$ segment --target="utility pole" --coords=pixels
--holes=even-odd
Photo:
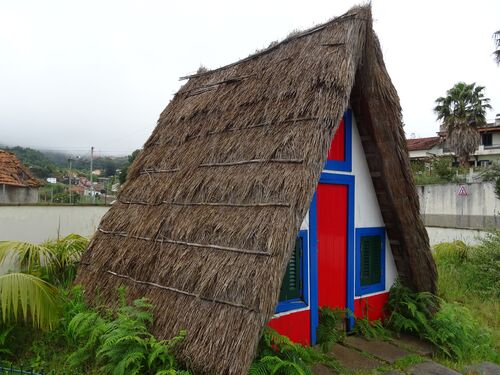
[[[91,149],[90,164],[90,176],[91,190],[92,202],[95,203],[95,197],[93,181],[93,154],[94,148],[92,145]]]
[[[70,158],[68,158],[69,166],[69,192],[70,204],[72,204],[72,200],[71,183],[71,167],[72,159]]]

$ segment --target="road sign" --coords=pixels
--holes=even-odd
[[[467,189],[466,185],[460,185],[457,193],[458,196],[468,196],[469,194],[468,190]]]

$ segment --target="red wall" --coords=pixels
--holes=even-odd
[[[310,310],[305,310],[303,311],[295,312],[272,319],[268,324],[272,328],[276,330],[279,334],[284,335],[291,339],[293,341],[305,345],[310,345]]]
[[[362,318],[367,316],[369,320],[374,320],[381,319],[385,318],[384,307],[387,301],[389,296],[389,292],[374,295],[367,297],[362,297],[354,300],[355,316],[358,318]]]
[[[342,119],[332,141],[330,149],[328,153],[327,160],[332,160],[345,161],[345,130],[344,119]]]

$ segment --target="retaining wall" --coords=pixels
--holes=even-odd
[[[17,240],[38,243],[61,236],[65,236],[71,233],[75,233],[90,237],[95,231],[102,217],[108,210],[110,206],[52,206],[30,205],[0,205],[0,240]]]

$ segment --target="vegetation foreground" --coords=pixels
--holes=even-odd
[[[187,333],[181,332],[171,340],[158,340],[148,331],[154,319],[150,304],[146,299],[139,299],[130,304],[126,303],[124,288],[117,291],[117,306],[114,310],[104,306],[89,307],[85,304],[81,287],[71,287],[79,259],[88,242],[85,238],[75,235],[38,245],[15,242],[0,242],[0,266],[4,274],[0,276],[0,366],[26,368],[44,374],[147,374],[164,375],[190,374],[175,360],[175,350]],[[409,333],[433,344],[436,350],[434,359],[459,370],[467,364],[486,360],[500,363],[500,232],[493,233],[478,246],[470,247],[459,241],[437,245],[434,253],[439,273],[439,297],[424,292],[416,294],[397,284],[392,288],[385,322],[369,322],[365,319],[357,319],[355,332],[370,339],[388,340],[401,333]],[[256,358],[250,369],[250,374],[310,374],[314,363],[320,363],[341,373],[347,373],[329,352],[333,344],[344,340],[345,334],[339,328],[339,323],[350,312],[322,309],[318,337],[321,350],[301,347],[268,328],[263,335]],[[393,368],[402,368],[423,359],[412,357]],[[373,373],[387,370],[381,367]]]

